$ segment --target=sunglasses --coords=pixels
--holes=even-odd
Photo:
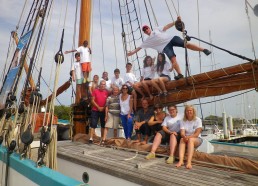
[[[125,87],[123,88],[121,89],[129,89]]]

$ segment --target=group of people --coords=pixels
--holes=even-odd
[[[151,107],[150,109],[148,101],[145,97],[144,90],[152,101],[153,97],[149,87],[153,87],[158,91],[158,95],[168,96],[168,93],[165,84],[171,80],[170,73],[174,68],[177,74],[174,78],[178,80],[183,77],[174,52],[173,47],[178,47],[187,48],[196,51],[201,51],[208,55],[212,52],[193,44],[185,41],[177,36],[172,37],[165,32],[176,24],[172,22],[163,27],[159,27],[152,30],[146,25],[142,26],[142,30],[148,37],[141,45],[134,50],[127,53],[127,57],[139,52],[142,48],[152,48],[159,52],[156,65],[154,65],[155,59],[150,56],[146,56],[143,62],[140,81],[138,82],[135,75],[131,72],[132,66],[131,62],[126,64],[126,72],[123,78],[121,78],[119,69],[114,69],[114,76],[109,80],[107,72],[103,72],[100,82],[98,74],[93,76],[93,80],[89,85],[89,91],[91,99],[92,108],[91,117],[92,117],[89,143],[93,143],[93,135],[99,121],[101,125],[101,145],[105,144],[107,133],[109,128],[114,128],[114,137],[116,137],[118,125],[121,121],[124,131],[125,138],[130,141],[134,129],[139,143],[146,144],[150,135],[155,135],[154,141],[151,151],[145,158],[150,159],[155,158],[155,152],[161,142],[169,142],[170,146],[170,155],[166,162],[169,163],[174,163],[174,156],[176,149],[179,143],[179,162],[175,165],[178,167],[182,165],[186,147],[187,147],[187,161],[186,168],[192,168],[191,162],[194,149],[202,143],[200,136],[202,125],[200,118],[197,117],[195,109],[191,106],[186,106],[184,116],[177,114],[177,107],[173,105],[168,107],[169,114],[164,113],[162,105],[155,105],[154,111]],[[88,46],[88,41],[84,41],[83,46],[73,50],[67,51],[64,53],[76,52],[75,56],[76,60],[72,68],[72,79],[79,85],[87,81],[91,70],[90,55],[92,51]],[[137,92],[142,96],[142,109],[136,111],[137,103]],[[176,21],[182,21],[179,16]],[[169,58],[170,62],[166,61],[166,56]],[[154,78],[157,72],[159,78]],[[142,135],[144,135],[144,139],[142,142]]]
[[[191,169],[193,164],[191,164],[194,151],[195,148],[199,147],[202,143],[201,133],[202,129],[202,123],[201,118],[197,117],[195,108],[191,105],[185,105],[184,115],[179,114],[176,105],[168,106],[168,110],[169,114],[164,119],[161,124],[162,130],[160,130],[156,133],[150,153],[145,157],[147,160],[155,158],[155,153],[160,144],[163,142],[169,143],[170,150],[169,157],[166,161],[166,163],[170,164],[174,163],[175,157],[175,153],[178,146],[179,146],[179,161],[176,165],[176,167],[181,167],[184,163],[184,158],[186,150],[187,150],[186,168]],[[149,123],[150,127],[152,121],[150,118]],[[161,120],[156,123],[160,124]]]
[[[201,145],[202,141],[201,137],[202,126],[202,122],[200,118],[196,116],[196,111],[194,107],[190,105],[185,106],[184,115],[178,113],[177,107],[173,105],[168,106],[168,114],[163,111],[163,106],[160,104],[155,104],[154,109],[150,107],[147,99],[142,99],[142,108],[135,112],[133,110],[133,96],[129,94],[129,85],[123,84],[120,90],[116,85],[112,89],[112,94],[108,96],[108,92],[105,88],[106,84],[106,80],[101,80],[100,83],[99,88],[94,90],[92,96],[92,120],[90,124],[90,136],[89,143],[93,143],[93,137],[94,131],[97,126],[98,121],[100,121],[101,127],[101,140],[100,145],[105,145],[107,134],[109,128],[114,128],[114,137],[116,137],[118,125],[121,121],[124,131],[124,135],[127,141],[130,142],[133,134],[133,130],[135,130],[136,138],[138,139],[131,141],[135,143],[147,144],[150,137],[155,135],[150,153],[144,158],[149,159],[155,158],[155,152],[161,143],[169,143],[170,151],[169,157],[166,161],[166,163],[170,164],[174,163],[176,149],[179,145],[179,161],[176,165],[178,168],[184,164],[184,157],[187,148],[187,157],[186,168],[191,169],[192,165],[191,163],[194,149]]]

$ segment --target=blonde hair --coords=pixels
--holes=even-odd
[[[187,109],[192,109],[193,111],[193,119],[191,120],[196,120],[197,114],[197,112],[194,106],[192,105],[186,105],[185,108],[184,112],[184,116],[183,121],[186,121],[190,119],[188,118],[187,117],[187,113],[186,115],[187,111],[186,113]]]

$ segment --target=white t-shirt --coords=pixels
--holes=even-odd
[[[117,78],[114,76],[111,78],[111,84],[113,84],[118,87],[119,87],[120,90],[121,88],[124,83],[123,79],[121,77]]]
[[[80,62],[73,62],[73,64],[71,70],[74,70],[75,72],[75,76],[76,80],[82,79],[83,76]]]
[[[155,71],[153,66],[151,67],[150,66],[143,68],[141,71],[141,75],[144,79],[148,78],[153,79],[155,75]]]
[[[123,101],[122,102],[121,95],[122,97],[121,93],[119,96],[120,104],[120,111],[122,112],[119,112],[123,115],[125,115],[129,114],[130,110],[130,95],[128,95],[127,99]]]
[[[126,73],[124,77],[124,81],[128,86],[132,86],[128,83],[126,82],[131,82],[133,85],[136,81],[137,82],[136,76],[132,73]]]
[[[90,62],[90,49],[87,47],[81,46],[77,48],[76,51],[80,53],[80,57],[81,61],[80,60],[81,63]]]
[[[166,61],[164,65],[164,68],[162,72],[160,73],[161,72],[157,72],[159,76],[162,74],[170,76],[170,72],[169,69],[171,69],[172,65],[171,67],[171,63]]]
[[[185,121],[181,120],[180,123],[180,129],[184,129],[185,130],[185,134],[186,136],[190,136],[190,135],[194,134],[195,130],[198,128],[202,128],[202,122],[200,118],[198,117],[196,117],[196,120],[188,121],[189,120]],[[201,134],[199,134],[199,137],[201,137]]]
[[[161,126],[165,126],[169,129],[168,130],[172,132],[172,131],[179,132],[180,130],[180,120],[183,118],[181,114],[177,114],[177,116],[173,118],[170,116],[166,116]]]
[[[108,91],[111,87],[111,80],[109,78],[107,82],[105,79],[106,82],[106,88]],[[102,77],[100,80],[100,81],[104,80]]]
[[[164,31],[163,30],[164,27],[157,27],[155,28],[154,28],[149,37],[144,41],[143,42],[140,47],[143,48],[151,48],[157,50],[158,52],[162,52],[165,47],[170,41],[172,38],[172,36],[171,36]]]

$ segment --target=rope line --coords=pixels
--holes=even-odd
[[[104,71],[106,71],[105,68],[105,64],[104,60],[105,58],[104,53],[103,40],[103,36],[102,21],[102,17],[100,5],[100,0],[99,1],[99,7],[97,8],[99,8],[100,22],[101,37],[102,48],[101,46],[102,50],[102,61],[104,69]]]
[[[113,30],[114,44],[115,53],[116,65],[116,69],[117,67],[118,62],[117,55],[116,40],[114,29],[114,18],[112,17],[114,17],[113,13],[114,15],[113,10],[112,0],[110,0],[111,4],[111,8],[112,18],[112,26]]]

